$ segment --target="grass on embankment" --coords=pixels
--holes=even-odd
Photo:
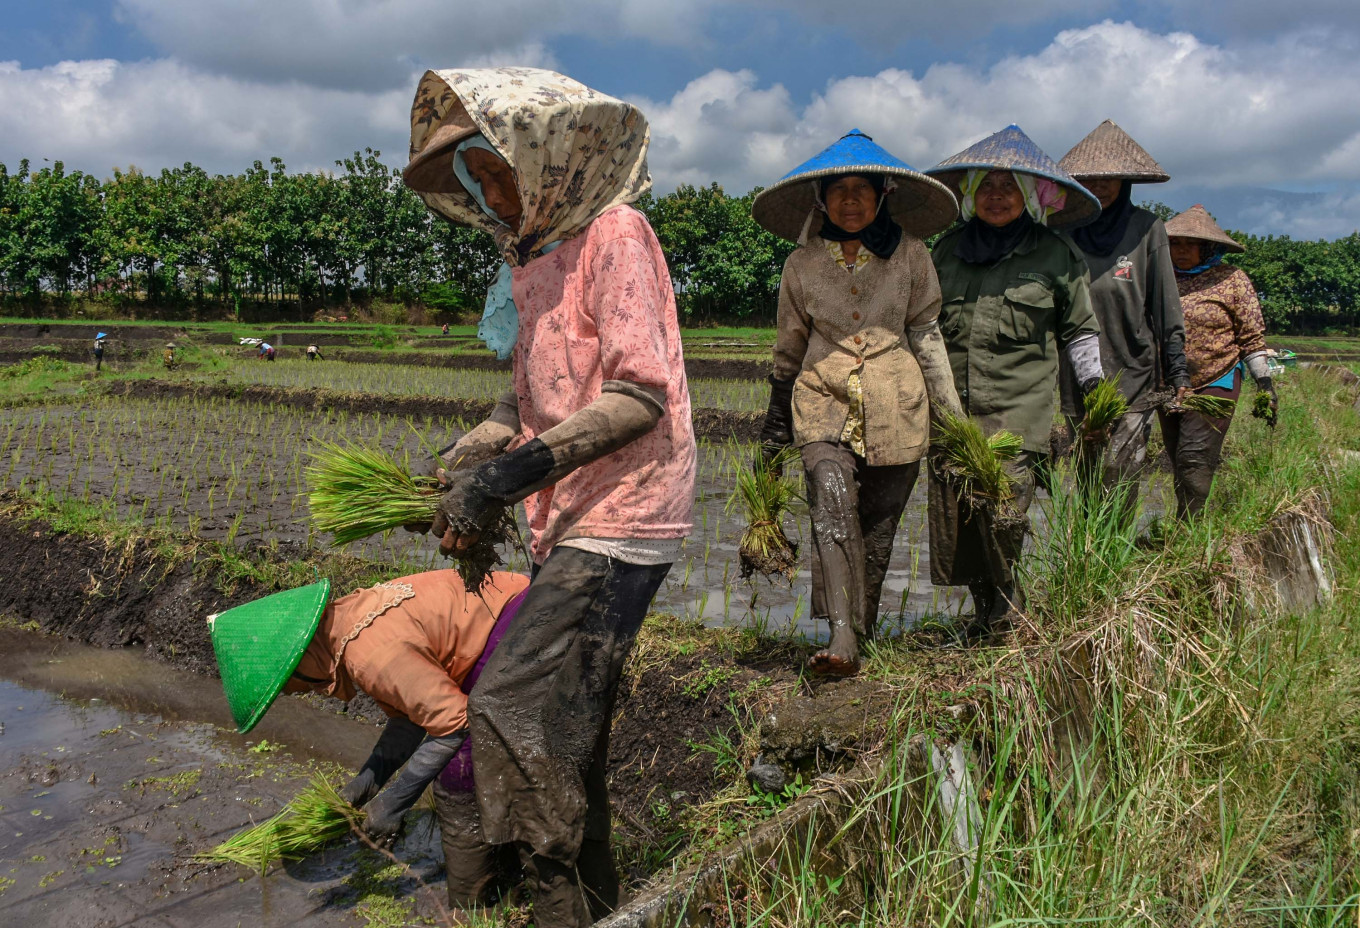
[[[1047,514],[1050,530],[1024,564],[1032,596],[1029,610],[1010,632],[983,647],[922,650],[938,633],[922,632],[870,649],[864,673],[894,684],[902,695],[893,728],[903,741],[882,747],[883,766],[834,842],[857,860],[848,875],[827,881],[811,865],[827,850],[793,843],[785,849],[799,878],[772,877],[768,867],[730,873],[732,922],[759,926],[890,925],[1354,926],[1360,894],[1360,636],[1355,598],[1360,581],[1360,550],[1347,539],[1360,536],[1360,462],[1333,450],[1360,435],[1353,393],[1328,376],[1299,371],[1281,378],[1282,419],[1274,434],[1242,408],[1232,427],[1232,454],[1221,469],[1205,519],[1143,534],[1122,518],[1123,498],[1094,502],[1058,491]],[[1284,513],[1312,519],[1325,512],[1334,526],[1335,595],[1329,605],[1296,615],[1248,608],[1247,594],[1267,591],[1249,556],[1251,537]],[[976,750],[980,818],[972,823],[978,849],[963,862],[955,845],[904,809],[927,808],[926,822],[935,822],[942,806],[903,747],[911,732],[938,746],[961,737]],[[971,725],[941,710],[961,703],[977,710]]]

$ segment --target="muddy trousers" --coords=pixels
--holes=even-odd
[[[1126,513],[1132,514],[1139,497],[1139,478],[1146,464],[1148,443],[1154,412],[1150,409],[1128,412],[1111,427],[1109,437],[1099,455],[1086,452],[1080,437],[1080,417],[1067,417],[1068,424],[1075,438],[1074,451],[1078,476],[1090,486],[1099,486],[1104,493],[1121,484],[1127,486]]]
[[[446,869],[449,904],[453,908],[466,909],[494,904],[519,878],[519,863],[514,847],[491,845],[483,836],[475,795],[469,791],[448,790],[437,781],[432,786],[436,814],[440,827]]]
[[[476,790],[485,841],[494,844],[514,844],[528,873],[535,900],[535,923],[543,928],[587,926],[617,905],[618,881],[609,844],[610,818],[605,778],[610,726],[618,681],[645,614],[670,565],[634,565],[578,549],[558,546],[536,572],[515,621],[493,654],[468,700]]]
[[[1184,519],[1199,513],[1207,502],[1215,473],[1221,462],[1222,449],[1232,418],[1211,418],[1195,412],[1170,413],[1159,412],[1163,440],[1172,465],[1178,517]]]
[[[844,622],[860,638],[871,638],[876,632],[881,591],[891,556],[896,530],[919,473],[919,462],[900,465],[871,466],[842,443],[812,442],[800,448],[805,470],[813,537],[812,576],[812,608],[814,618],[824,618],[834,626]]]

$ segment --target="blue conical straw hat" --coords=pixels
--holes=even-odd
[[[798,241],[810,214],[816,204],[816,185],[821,178],[848,173],[875,173],[894,178],[897,189],[888,195],[886,205],[895,221],[909,234],[924,238],[943,230],[953,223],[959,213],[955,195],[943,184],[925,175],[889,153],[858,129],[854,129],[829,147],[791,171],[757,195],[752,206],[752,217],[765,229],[789,241]],[[815,220],[810,230],[814,235],[820,226]]]
[[[329,599],[330,585],[327,579],[310,585],[278,593],[241,605],[209,618],[211,638],[228,704],[239,732],[246,733],[255,726],[275,700],[299,662],[316,632]]]
[[[1065,207],[1049,217],[1049,225],[1055,227],[1076,227],[1094,220],[1100,212],[1100,201],[1048,156],[1016,124],[1010,126],[980,141],[929,169],[925,173],[945,183],[957,194],[969,169],[1018,171],[1052,180],[1065,188],[1067,192]]]

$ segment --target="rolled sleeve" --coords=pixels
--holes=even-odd
[[[665,270],[656,268],[651,251],[641,239],[621,237],[601,244],[593,256],[587,310],[592,316],[599,339],[603,379],[629,382],[664,392],[673,374],[667,361],[668,349],[662,315],[666,302],[659,276]]]

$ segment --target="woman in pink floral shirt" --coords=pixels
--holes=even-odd
[[[500,357],[513,357],[514,391],[502,397],[492,416],[441,455],[449,469],[435,530],[446,553],[463,549],[507,506],[523,499],[532,535],[533,577],[517,619],[484,669],[468,705],[478,806],[487,842],[517,845],[534,888],[536,924],[587,925],[615,907],[619,890],[609,845],[610,817],[605,780],[609,727],[618,679],[649,604],[690,530],[696,456],[675,302],[666,262],[647,219],[630,205],[649,188],[646,121],[635,108],[550,71],[509,68],[426,72],[412,109],[412,156],[404,180],[442,217],[492,232],[506,260],[490,291],[479,334]]]

